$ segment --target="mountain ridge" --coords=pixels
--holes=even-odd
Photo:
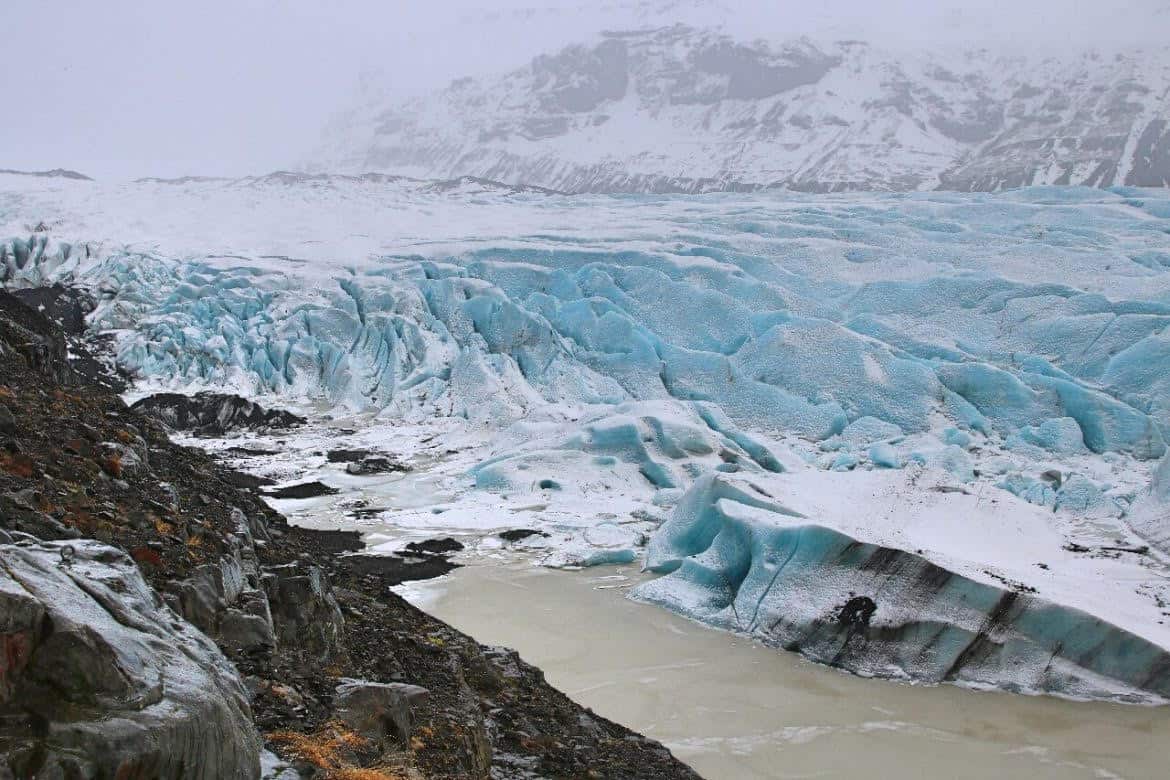
[[[990,191],[1033,185],[1168,186],[1170,177],[1170,48],[1106,56],[1087,51],[1058,60],[1000,56],[985,50],[939,54],[894,55],[857,40],[822,44],[803,37],[780,43],[744,43],[714,30],[679,26],[605,33],[594,44],[569,46],[501,76],[458,79],[439,92],[390,107],[372,97],[332,122],[306,170],[348,172],[376,171],[434,179],[472,177],[574,193],[599,192],[685,193],[776,188],[818,192],[860,190],[929,190]]]

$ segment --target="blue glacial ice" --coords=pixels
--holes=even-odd
[[[679,571],[644,587],[644,596],[666,604],[700,593],[719,609],[687,612],[727,626],[726,609],[760,611],[769,600],[745,603],[765,591],[753,577],[799,538],[803,564],[790,585],[800,593],[818,568],[857,588],[882,586],[909,599],[927,597],[911,583],[886,582],[887,572],[832,562],[852,544],[812,518],[802,527],[760,525],[739,507],[789,518],[778,504],[733,478],[785,479],[794,460],[846,480],[885,475],[929,473],[945,476],[945,491],[1077,519],[1068,528],[1114,539],[1126,532],[1120,521],[1170,554],[1166,436],[1170,434],[1170,266],[1160,261],[1170,235],[1170,201],[1162,192],[1101,192],[1045,188],[994,195],[662,197],[480,199],[456,213],[475,226],[475,233],[427,236],[428,241],[386,241],[375,256],[323,255],[311,261],[177,251],[62,241],[37,232],[0,243],[0,278],[7,287],[68,280],[91,288],[100,300],[90,324],[117,334],[117,360],[147,387],[190,391],[211,388],[374,414],[384,420],[449,418],[489,440],[467,475],[477,491],[597,503],[598,490],[624,512],[636,504],[675,510],[675,519],[656,531],[652,522],[572,538],[563,563],[625,562],[643,554],[659,570],[669,548]],[[1093,674],[1142,688],[1117,670],[1096,668],[1070,646],[1047,680],[1031,665],[1063,625],[1113,643],[1117,632],[1107,623],[1027,595],[1011,603],[1001,651],[976,653],[952,672],[898,658],[892,644],[877,643],[871,660],[852,643],[840,664],[864,671],[980,681],[1023,652],[1021,687],[1096,691]],[[928,601],[929,627],[893,616],[899,640],[936,635],[939,658],[971,636],[1010,590],[954,573]],[[865,554],[898,562],[910,576],[941,577],[939,565],[889,537]],[[832,578],[810,603],[825,611],[845,594]],[[825,661],[835,630],[825,630],[809,655]],[[718,519],[683,533],[686,512]],[[486,234],[476,208],[500,220],[499,234]],[[802,632],[829,612],[798,614]],[[890,617],[887,598],[870,617]]]
[[[691,268],[676,254],[536,253],[501,248],[442,263],[395,258],[306,287],[281,274],[135,255],[111,256],[84,275],[105,299],[93,322],[99,327],[126,330],[118,351],[121,364],[142,377],[175,386],[233,385],[251,393],[275,392],[354,406],[406,409],[423,403],[451,414],[493,420],[517,419],[539,404],[584,405],[667,398],[711,403],[736,424],[822,440],[872,420],[890,426],[885,438],[928,431],[939,413],[957,430],[994,434],[1061,451],[1077,448],[1068,421],[1077,423],[1084,445],[1093,452],[1126,452],[1144,460],[1161,456],[1170,415],[1158,382],[1125,366],[1134,348],[1141,347],[1143,368],[1149,364],[1149,350],[1170,320],[1170,307],[1155,304],[1130,327],[1108,326],[1137,303],[1099,301],[1085,314],[1072,291],[1053,292],[1007,281],[940,279],[941,293],[920,282],[862,284],[837,307],[802,299],[812,281],[796,285],[783,274],[759,280],[727,260]],[[933,318],[966,337],[949,352],[918,348],[900,330],[922,329]],[[1046,298],[1044,340],[1034,310],[1024,309],[1012,325],[1010,302]],[[1104,341],[1111,357],[1089,362],[1084,356]],[[907,321],[906,306],[914,306],[918,319]]]
[[[1138,534],[1164,553],[1170,556],[1170,452],[1159,463],[1154,471],[1148,487],[1137,500],[1130,514],[1130,523]]]
[[[633,596],[710,624],[743,633],[818,661],[867,675],[999,687],[1011,690],[1139,701],[1162,701],[1170,696],[1170,652],[1143,637],[1075,607],[1054,602],[1019,587],[947,569],[914,552],[860,539],[817,517],[808,517],[753,490],[752,483],[710,474],[697,481],[650,543],[645,566],[664,575],[635,587]]]

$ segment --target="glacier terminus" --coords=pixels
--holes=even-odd
[[[309,417],[305,432],[288,434],[302,470],[319,469],[330,420],[360,421],[364,443],[401,446],[413,470],[383,479],[396,512],[365,511],[369,544],[397,549],[389,528],[459,534],[472,550],[492,551],[518,511],[534,531],[515,548],[551,567],[636,562],[652,574],[630,596],[863,675],[1135,702],[1170,699],[1170,455],[1170,195],[1150,188],[1035,187],[1001,193],[613,195],[565,196],[481,180],[425,181],[390,176],[277,174],[243,179],[117,184],[4,176],[0,275],[8,288],[63,282],[94,293],[89,327],[113,334],[116,362],[136,380],[132,393],[228,391]],[[344,490],[368,478],[332,474],[341,495],[275,502],[294,518],[303,508],[362,527]],[[288,474],[289,461],[275,458],[272,474]]]

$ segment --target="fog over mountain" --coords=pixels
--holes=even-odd
[[[731,3],[714,0],[614,0],[602,3],[503,0],[486,8],[466,0],[448,0],[409,6],[357,0],[329,3],[213,0],[187,9],[130,0],[85,4],[52,1],[6,6],[6,60],[21,65],[0,72],[0,90],[19,111],[0,128],[0,166],[21,170],[72,169],[100,178],[255,174],[311,162],[354,161],[367,152],[362,136],[326,135],[327,155],[320,155],[322,125],[339,114],[369,118],[445,89],[453,80],[471,77],[488,103],[510,78],[509,99],[537,99],[507,73],[522,73],[536,56],[564,69],[574,64],[557,53],[576,43],[595,51],[606,31],[648,31],[683,24],[709,35],[722,34],[762,56],[780,56],[804,38],[824,62],[841,61],[799,99],[830,98],[809,116],[865,123],[852,135],[854,147],[887,120],[846,106],[849,96],[829,84],[861,67],[877,82],[904,79],[918,100],[958,101],[947,109],[910,108],[915,120],[949,113],[1035,111],[1042,107],[1001,94],[1007,82],[1025,83],[1071,102],[1051,127],[1053,138],[1066,133],[1061,124],[1110,116],[1104,137],[1117,139],[1157,97],[1158,58],[1147,65],[1137,50],[1160,46],[1170,15],[1163,0],[1126,0],[1069,8],[1056,0],[918,3],[907,0]],[[731,151],[713,157],[707,153],[660,166],[625,166],[622,173],[696,179],[725,174],[750,183],[808,180],[811,168],[786,162],[747,176]],[[997,56],[1082,60],[1091,51],[1099,52],[1101,65],[1083,67],[1084,78],[1143,108],[1113,112],[1098,104],[1080,110],[1074,75],[1058,65],[1033,75],[1030,66],[998,71]],[[905,176],[928,181],[936,170],[957,174],[972,141],[933,137],[920,151],[937,161],[913,164]],[[776,107],[754,94],[752,110],[720,102],[712,131],[700,134],[699,144],[773,142],[744,128],[729,135],[718,127]],[[480,163],[446,168],[476,170],[496,152],[444,131],[442,160],[471,152]],[[458,119],[461,127],[526,122],[514,105],[503,113]],[[969,89],[956,89],[922,73],[924,67],[939,67],[975,79]],[[890,176],[859,168],[846,155],[839,179],[886,181]],[[608,159],[600,146],[581,160],[552,155],[559,162],[589,168]],[[693,140],[692,116],[658,119]],[[898,99],[893,88],[854,95],[860,102]],[[632,61],[647,62],[649,40],[630,40]],[[665,58],[659,65],[684,67],[677,78],[701,78],[701,69]],[[557,122],[555,108],[544,104],[528,120]],[[654,90],[645,72],[627,74],[636,87]],[[1128,169],[1118,152],[1092,158]],[[843,40],[864,41],[870,53],[841,48]],[[667,99],[638,104],[647,112],[674,105]],[[812,150],[826,149],[829,128],[820,129]],[[1141,96],[1125,92],[1129,79],[1152,92]],[[629,131],[660,133],[662,125],[640,123]],[[518,154],[540,158],[551,154],[543,145]],[[570,131],[562,137],[576,147],[584,139]],[[413,143],[405,138],[388,140],[404,150]],[[1118,52],[1129,62],[1105,67]],[[425,100],[431,110],[452,96]],[[782,134],[781,145],[807,140]],[[445,167],[429,160],[419,168]],[[971,60],[963,52],[985,50]]]
[[[687,192],[778,187],[805,191],[941,189],[992,190],[1039,184],[1166,186],[1170,181],[1170,47],[1111,53],[1072,50],[1045,57],[980,50],[908,54],[853,40],[823,44],[804,37],[777,44],[760,41],[746,43],[713,30],[677,25],[665,28],[604,33],[593,45],[572,45],[499,77],[459,79],[442,92],[394,106],[373,99],[335,121],[313,166],[321,170],[401,172],[427,178],[473,176],[570,192]]]

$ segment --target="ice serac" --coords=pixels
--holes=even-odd
[[[995,191],[1032,185],[1165,186],[1170,176],[1166,62],[1170,55],[1165,47],[1101,56],[1093,51],[1066,50],[1056,57],[1008,57],[985,51],[894,52],[857,40],[832,42],[736,40],[717,30],[678,26],[609,33],[592,42],[541,55],[522,68],[495,77],[459,79],[440,92],[397,106],[372,93],[330,125],[309,167],[326,171],[386,171],[438,179],[473,176],[573,193],[688,193],[776,188],[821,193],[851,190],[928,190]]]
[[[745,633],[808,658],[862,674],[936,683],[955,682],[1020,691],[1136,701],[1162,701],[1170,697],[1170,652],[1152,641],[1077,608],[1055,603],[1035,594],[1033,588],[964,575],[915,552],[861,540],[814,517],[805,517],[728,476],[712,475],[697,481],[652,541],[646,559],[647,568],[665,575],[638,586],[631,595],[714,625]]]
[[[5,652],[0,671],[0,768],[15,777],[160,778],[258,778],[260,745],[240,675],[213,642],[164,606],[161,597],[145,583],[135,563],[120,550],[90,541],[40,543],[30,540],[0,546],[0,641]]]
[[[49,233],[39,230],[26,237],[14,237],[0,242],[0,285],[7,289],[19,289],[46,285],[77,269],[80,263],[90,258],[91,249],[88,244],[77,245],[67,242],[50,241]]]
[[[1158,302],[1107,299],[1070,288],[962,276],[846,285],[790,272],[761,258],[706,246],[639,251],[483,249],[438,261],[399,256],[304,287],[283,274],[142,256],[111,256],[78,277],[103,291],[92,325],[121,332],[118,361],[137,376],[188,392],[202,387],[235,388],[250,396],[271,393],[406,413],[422,408],[494,424],[517,419],[539,408],[662,399],[699,403],[738,426],[785,431],[815,440],[828,439],[864,417],[878,420],[907,435],[924,433],[941,414],[962,429],[1041,442],[1060,419],[1060,435],[1097,453],[1122,452],[1143,460],[1161,457],[1170,420],[1170,393],[1149,372],[1170,360],[1162,348],[1170,307]],[[915,332],[963,333],[925,343]]]

